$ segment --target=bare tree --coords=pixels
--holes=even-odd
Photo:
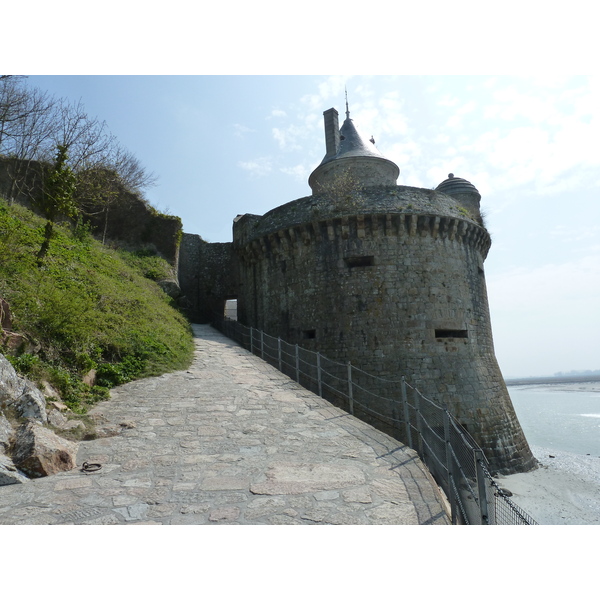
[[[53,97],[36,88],[30,90],[24,84],[23,77],[3,76],[0,80],[0,154],[11,159],[9,171],[12,181],[9,197],[20,195],[30,199],[35,189],[39,189],[41,172],[31,163],[45,155],[50,159],[56,148],[52,146],[51,136],[54,128],[53,109],[56,103]]]
[[[77,199],[85,212],[85,207],[100,206],[106,217],[111,206],[120,200],[123,189],[140,194],[144,188],[154,184],[156,177],[145,169],[134,155],[119,144],[116,139],[109,131],[105,122],[88,115],[81,100],[74,102],[63,99],[57,100],[36,88],[32,89],[27,88],[24,78],[12,76],[0,76],[0,156],[14,159],[10,165],[12,184],[9,197],[23,197],[33,204],[44,185],[44,174],[48,170],[41,163],[57,166],[57,149],[62,149],[63,157],[59,162],[65,162],[80,181]]]
[[[105,161],[116,141],[114,137],[109,133],[105,122],[88,116],[81,101],[75,102],[69,102],[61,99],[56,107],[54,118],[56,125],[52,138],[54,147],[63,146],[68,150],[71,167],[76,171],[81,168],[89,167]]]
[[[155,184],[157,177],[152,173],[148,173],[135,156],[130,152],[120,146],[116,146],[110,160],[110,165],[119,175],[123,183],[130,191],[139,192],[143,189],[151,186]]]
[[[0,78],[0,152],[5,153],[5,145],[13,136],[13,129],[14,125],[22,116],[27,98],[27,94],[22,85],[19,76],[2,75]]]

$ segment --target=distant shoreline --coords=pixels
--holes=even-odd
[[[600,382],[600,375],[581,375],[577,376],[562,376],[540,377],[516,378],[505,379],[506,386],[526,385],[578,383],[585,383]]]

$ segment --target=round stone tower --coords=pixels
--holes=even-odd
[[[308,180],[314,194],[279,207],[262,216],[244,215],[234,223],[234,248],[240,262],[240,294],[238,298],[238,320],[341,362],[351,361],[356,367],[382,378],[397,379],[403,375],[426,396],[447,406],[483,449],[493,469],[504,474],[530,470],[536,464],[517,419],[494,353],[483,266],[491,240],[479,217],[479,194],[473,184],[452,175],[434,190],[395,185],[400,169],[378,152],[373,142],[362,139],[348,115],[340,131],[337,127],[337,112],[333,109],[324,112],[327,154]]]
[[[324,192],[337,184],[343,178],[350,182],[360,183],[363,188],[374,185],[394,185],[399,175],[399,168],[391,161],[384,158],[376,148],[373,141],[365,141],[355,128],[347,107],[345,120],[341,129],[338,129],[338,113],[333,107],[324,113],[325,124],[326,154],[321,163],[309,177],[309,185],[314,193]]]

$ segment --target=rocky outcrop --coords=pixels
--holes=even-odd
[[[29,480],[25,474],[18,470],[11,458],[5,455],[0,452],[0,486],[23,483]]]
[[[157,283],[166,294],[173,299],[178,299],[181,295],[181,290],[179,285],[177,281],[169,279],[157,281]]]
[[[17,432],[12,459],[15,465],[30,478],[36,478],[74,469],[76,465],[77,443],[64,440],[51,431],[31,421],[22,425]]]
[[[0,355],[0,412],[4,412],[8,409],[14,409],[18,417],[35,420],[43,423],[47,423],[46,403],[44,395],[28,380],[19,376],[15,371],[10,362],[2,355]]]
[[[10,423],[3,414],[0,413],[0,454],[7,451],[8,447],[9,447],[11,438],[13,434],[13,429]]]
[[[12,331],[12,315],[9,304],[4,298],[0,298],[0,344],[11,353],[26,352],[30,353],[40,348],[25,335]]]
[[[18,375],[8,360],[0,353],[0,486],[21,483],[31,478],[40,477],[74,468],[77,449],[77,444],[63,439],[43,426],[49,423],[45,396],[32,382]],[[51,412],[50,424],[66,430],[71,424],[55,407]],[[25,422],[19,427],[18,422]]]

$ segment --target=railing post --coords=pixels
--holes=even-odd
[[[424,448],[423,439],[423,433],[422,420],[420,408],[419,393],[417,389],[413,387],[413,394],[416,413],[416,425],[418,436],[418,448],[417,450],[421,459],[425,462]]]
[[[450,415],[448,409],[444,405],[443,410],[444,437],[446,454],[446,464],[448,476],[448,497],[451,508],[451,520],[454,524],[456,520],[456,500],[454,492],[454,471],[452,453],[452,448],[450,438]]]
[[[401,436],[401,421],[399,413],[399,402],[394,393],[390,394],[391,398],[391,403],[392,419],[393,425],[398,431]]]
[[[321,368],[321,356],[319,352],[317,352],[317,373],[318,393],[319,397],[323,397],[322,390]]]
[[[406,377],[402,376],[401,385],[401,390],[403,407],[404,417],[406,429],[406,433],[407,443],[410,448],[414,448],[412,440],[412,436],[411,425],[409,415],[409,410],[406,391],[406,385],[405,378]]]
[[[297,343],[295,346],[295,352],[296,372],[296,381],[299,383],[300,368],[299,363],[299,347]]]
[[[282,338],[278,337],[278,367],[280,372],[282,372],[282,356],[281,343],[281,339]]]
[[[253,327],[250,327],[250,351],[253,355]]]
[[[261,329],[260,334],[260,345],[261,355],[261,359],[264,360],[264,333]]]
[[[474,458],[476,471],[479,501],[479,506],[481,517],[481,524],[485,525],[489,524],[489,515],[487,495],[485,481],[485,475],[482,467],[482,463],[485,459],[485,457],[482,449],[478,448],[474,448]]]
[[[353,389],[352,378],[352,366],[350,360],[347,364],[348,382],[348,388],[349,410],[350,414],[354,415]]]

